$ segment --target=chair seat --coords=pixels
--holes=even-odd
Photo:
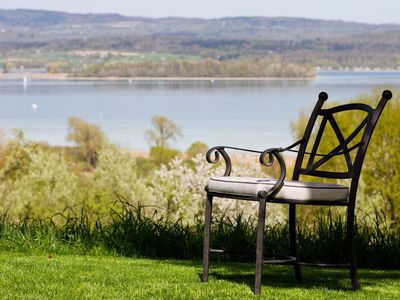
[[[347,201],[349,192],[348,187],[335,184],[309,182],[285,180],[283,186],[274,199],[281,200],[308,201]],[[251,197],[256,198],[260,191],[267,191],[271,189],[276,182],[276,180],[272,179],[245,177],[211,177],[208,182],[207,188],[210,193],[225,194],[235,196]]]

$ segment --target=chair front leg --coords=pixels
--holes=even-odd
[[[203,253],[203,272],[202,281],[204,282],[208,282],[209,271],[209,267],[210,245],[210,239],[211,225],[212,211],[212,207],[213,197],[208,194],[207,195],[207,196],[205,208],[205,217],[204,232]]]
[[[260,199],[259,202],[258,223],[257,234],[256,257],[256,265],[255,284],[255,288],[254,292],[256,295],[260,295],[261,291],[262,271],[263,263],[264,241],[265,218],[266,203],[266,199]]]
[[[290,246],[291,256],[296,258],[296,260],[294,263],[294,269],[295,275],[297,280],[301,282],[302,278],[301,270],[299,265],[298,262],[297,245],[296,230],[296,204],[289,204],[289,228],[290,242]]]

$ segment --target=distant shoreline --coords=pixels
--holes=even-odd
[[[124,82],[143,81],[162,81],[160,80],[169,81],[258,81],[281,80],[314,80],[316,77],[246,77],[77,77],[69,76],[69,74],[65,73],[47,74],[49,73],[24,73],[0,73],[0,80],[22,80],[25,76],[29,79],[40,80],[49,80],[72,81],[120,81]]]
[[[56,73],[52,74],[48,73],[22,72],[16,73],[0,73],[0,81],[5,80],[23,80],[26,75],[28,80],[43,80],[66,81],[106,81],[124,82],[147,81],[212,81],[210,82],[219,81],[266,81],[283,80],[292,81],[298,80],[309,81],[314,80],[319,76],[311,77],[115,77],[77,77],[71,76],[67,73]],[[400,73],[400,70],[394,69],[392,70],[320,70],[320,72],[326,72],[363,73],[385,73],[396,72]]]

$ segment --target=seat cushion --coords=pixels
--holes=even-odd
[[[335,201],[347,201],[349,191],[348,187],[342,185],[322,183],[297,181],[285,180],[283,187],[273,199],[285,200],[306,201],[318,200]],[[271,179],[244,177],[211,177],[208,182],[207,187],[209,192],[239,196],[252,197],[256,198],[259,191],[269,191],[276,182],[276,180]]]

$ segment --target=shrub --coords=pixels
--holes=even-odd
[[[61,155],[52,151],[41,145],[30,144],[19,137],[7,145],[4,165],[0,170],[0,190],[1,196],[0,205],[3,217],[7,216],[11,218],[15,218],[22,215],[28,215],[32,217],[42,217],[51,215],[63,209],[66,205],[70,205],[74,195],[76,194],[77,180],[75,174],[71,171]]]
[[[98,153],[98,162],[94,171],[83,175],[82,185],[80,188],[81,195],[80,196],[82,200],[78,203],[84,203],[91,216],[102,216],[108,213],[117,194],[122,197],[131,204],[135,204],[144,201],[146,191],[144,181],[137,176],[136,169],[136,163],[135,158],[131,157],[128,151],[106,143]]]
[[[157,146],[153,147],[151,147],[150,152],[150,157],[154,162],[157,165],[165,164],[169,163],[172,159],[179,156],[180,155],[180,151],[173,149]]]

